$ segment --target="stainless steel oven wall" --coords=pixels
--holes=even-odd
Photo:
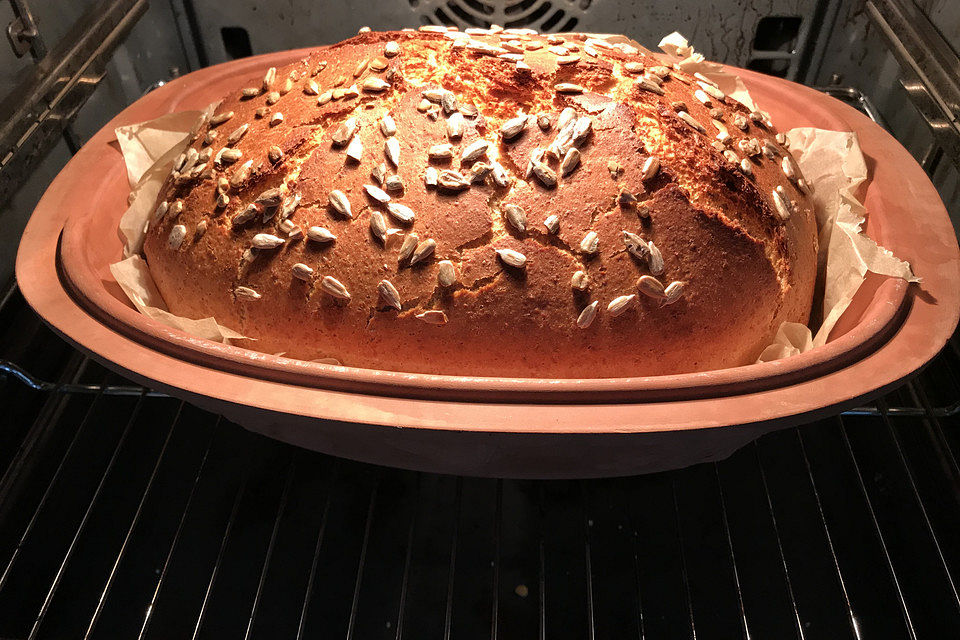
[[[454,24],[461,28],[498,24],[506,26],[529,26],[546,32],[578,31],[623,33],[654,49],[662,36],[678,29],[708,57],[742,66],[763,59],[784,59],[788,77],[794,77],[816,14],[839,0],[721,0],[714,2],[687,0],[667,2],[623,0],[372,0],[328,2],[313,0],[290,0],[280,3],[269,0],[235,0],[227,5],[220,0],[175,0],[191,18],[201,44],[201,56],[213,63],[229,60],[249,47],[252,54],[335,42],[354,35],[362,25],[377,29],[417,27],[423,24]],[[758,26],[769,36],[760,40],[761,51],[754,48]]]
[[[928,158],[935,139],[900,83],[902,71],[886,40],[868,14],[865,0],[844,0],[836,21],[824,29],[825,44],[822,62],[817,69],[813,69],[808,80],[813,84],[827,85],[836,75],[841,84],[856,87],[865,93],[878,108],[886,123],[889,131],[921,162]],[[956,0],[919,0],[915,3],[929,19],[955,52],[960,51],[960,3]],[[960,177],[956,163],[945,157],[937,165],[931,176],[949,210],[956,229],[960,229]],[[954,74],[960,74],[960,69],[953,69]]]
[[[0,203],[0,220],[5,231],[0,236],[0,284],[12,278],[15,254],[22,231],[39,198],[71,156],[71,143],[81,145],[117,113],[140,96],[155,82],[169,78],[173,74],[188,70],[185,48],[193,49],[193,44],[184,42],[177,26],[175,8],[168,0],[154,0],[135,25],[124,43],[113,52],[103,77],[84,105],[80,108],[64,139],[45,155],[16,192]],[[53,56],[58,46],[70,37],[72,29],[91,12],[96,12],[104,5],[102,0],[19,0],[28,6],[34,17],[39,35],[45,49]],[[49,63],[50,59],[38,63],[29,52],[18,58],[5,38],[0,44],[0,99],[10,96],[35,65]],[[0,26],[7,27],[15,18],[10,1],[0,0]]]

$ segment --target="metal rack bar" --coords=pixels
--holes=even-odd
[[[171,543],[163,562],[163,567],[160,573],[146,609],[142,625],[138,635],[138,640],[142,640],[146,635],[159,593],[166,579],[172,558],[178,546],[188,514],[191,508],[205,468],[209,454],[221,424],[222,419],[218,417],[214,428],[207,444],[200,464],[194,477],[190,492],[183,508]],[[91,619],[90,630],[94,623]]]
[[[317,535],[305,592],[298,624],[297,640],[302,640],[304,635],[306,618],[312,596],[318,562],[325,535],[332,500],[339,476],[339,461],[335,459],[328,492],[324,505]]]
[[[134,531],[140,521],[144,506],[152,490],[160,467],[175,429],[180,420],[180,416],[183,408],[183,403],[181,402],[171,426],[168,431],[161,449],[153,468],[136,510],[125,535],[123,542],[111,568],[107,579],[83,638],[89,638],[101,615],[106,599],[109,594],[118,568],[127,550]]]
[[[873,504],[870,498],[858,463],[847,433],[846,425],[843,423],[843,419],[838,417],[839,426],[844,444],[857,479],[858,485],[863,498],[875,533],[881,546],[883,558],[899,599],[902,614],[911,640],[916,640],[916,633],[910,613],[906,603],[905,597],[891,559],[888,547],[879,524]]]
[[[369,541],[371,528],[373,520],[380,480],[379,474],[376,483],[372,489],[370,495],[364,529],[363,537],[360,554],[358,562],[349,616],[346,636],[347,640],[352,640],[359,600],[359,598]]]
[[[592,558],[590,541],[591,535],[592,521],[589,517],[589,503],[587,497],[585,484],[580,481],[580,490],[582,517],[584,530],[584,548],[586,585],[588,628],[588,640],[595,640],[596,630],[593,575],[592,564]]]
[[[122,448],[138,415],[143,402],[142,396],[138,401],[114,449],[106,468],[99,481],[92,497],[88,504],[80,523],[72,538],[62,561],[53,580],[28,636],[28,640],[32,640],[37,637],[38,632],[62,579],[64,572],[72,557],[78,541],[88,522],[91,514],[99,499],[110,473],[113,469]]]
[[[686,607],[689,621],[691,640],[696,640],[696,629],[692,597],[690,588],[690,584],[686,561],[686,555],[684,551],[684,540],[680,516],[676,482],[674,478],[671,482],[671,490],[674,509],[674,514],[677,531],[678,544],[681,573],[684,590]]]
[[[402,640],[403,636],[405,611],[409,581],[410,569],[418,515],[420,506],[421,486],[422,475],[417,474],[416,485],[412,516],[408,529],[401,584],[400,597],[398,605],[395,640]]]
[[[296,468],[295,462],[291,461],[288,465],[286,479],[277,510],[271,534],[262,565],[254,599],[248,619],[244,639],[249,640],[253,627],[263,592],[264,585],[274,551],[278,530],[286,508],[289,493]]]
[[[765,471],[759,453],[756,440],[751,445],[759,473],[769,516],[772,527],[780,561],[780,566],[789,598],[799,640],[804,640],[803,625],[801,621],[787,564],[780,533]]]
[[[457,552],[462,501],[462,494],[463,478],[457,476],[455,494],[455,505],[451,512],[452,526],[451,544],[448,568],[448,575],[444,616],[444,640],[450,640],[452,627],[454,584],[456,570]]]

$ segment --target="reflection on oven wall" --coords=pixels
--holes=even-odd
[[[899,66],[865,12],[863,0],[720,0],[705,5],[701,0],[679,0],[667,6],[623,0],[370,0],[346,2],[239,0],[171,0],[152,2],[123,45],[114,53],[102,82],[79,113],[68,135],[82,144],[111,117],[157,83],[199,67],[264,52],[334,42],[353,35],[360,26],[382,29],[445,23],[462,27],[492,25],[531,26],[542,31],[622,32],[653,49],[664,34],[680,30],[706,57],[814,85],[826,85],[836,78],[844,85],[860,89],[877,105],[894,135],[921,161],[933,138],[898,82]],[[10,278],[20,233],[41,194],[70,156],[69,144],[60,143],[0,211],[7,232],[0,236],[0,282]],[[74,0],[68,3],[27,0],[48,49],[52,50],[84,13],[98,6],[101,0]],[[955,50],[960,44],[960,4],[952,0],[927,0],[919,4]],[[945,158],[932,174],[956,225],[960,228],[960,187],[956,165]],[[0,91],[5,97],[34,63],[29,55],[17,58],[9,47],[0,46]],[[0,24],[9,24],[13,17],[9,4],[0,1]]]

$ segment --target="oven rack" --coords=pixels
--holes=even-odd
[[[0,465],[0,638],[186,637],[507,638],[705,637],[782,638],[953,637],[960,628],[960,600],[955,583],[960,563],[960,423],[955,406],[960,393],[960,345],[956,336],[924,372],[870,408],[765,436],[724,461],[641,477],[579,481],[515,481],[431,475],[340,460],[263,438],[180,401],[133,387],[68,347],[36,318],[14,289],[0,309],[0,356],[57,383],[38,391],[9,376],[0,385],[4,409]]]

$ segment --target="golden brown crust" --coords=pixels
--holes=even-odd
[[[151,223],[143,251],[171,312],[190,317],[211,317],[258,340],[243,346],[305,359],[332,358],[351,366],[462,375],[585,377],[652,375],[706,370],[751,363],[782,321],[807,321],[816,273],[816,225],[810,201],[780,166],[788,156],[769,123],[755,122],[742,106],[643,50],[620,49],[579,36],[537,36],[522,32],[472,35],[413,32],[363,33],[280,70],[223,99],[215,114],[234,113],[226,122],[206,124],[159,195],[169,212]],[[580,159],[566,176],[549,150],[558,139],[558,117],[569,107],[588,132],[558,149]],[[468,174],[482,162],[495,167],[467,187],[453,190],[425,184],[426,167]],[[397,258],[408,235],[435,242],[435,250],[412,266]],[[416,215],[412,222],[401,221],[363,187],[377,185]],[[399,166],[391,164],[380,122],[387,113],[395,120]],[[403,190],[389,190],[370,175],[381,163],[402,181]],[[640,276],[655,276],[671,295],[647,296],[637,287]],[[500,127],[520,113],[531,116],[519,135],[504,141]],[[450,287],[437,283],[441,261],[452,261],[458,282]],[[317,225],[336,235],[336,242],[315,242],[302,235]],[[517,205],[527,218],[524,231],[506,219],[508,205]],[[399,293],[399,312],[377,289],[387,279]],[[334,189],[349,200],[352,219],[329,204]],[[461,161],[464,151],[482,139],[490,144],[477,160]],[[653,248],[627,251],[623,231],[638,235]],[[348,117],[358,124],[349,145],[335,142]],[[432,145],[452,144],[451,159],[429,158]],[[598,309],[589,327],[578,327],[578,318],[593,301]],[[538,171],[526,175],[536,149],[548,150]],[[576,271],[588,274],[586,291],[570,286]],[[448,139],[449,126],[462,115],[462,137]],[[372,229],[380,215],[391,230],[382,239]],[[624,312],[607,309],[615,299],[632,295]],[[456,97],[457,105],[430,102],[445,91]],[[596,232],[597,252],[584,251],[583,240]],[[181,245],[169,240],[177,224],[187,233]],[[239,160],[223,159],[224,147],[241,151]],[[250,126],[234,143],[227,140],[243,123]],[[349,301],[337,296],[338,282],[349,292]],[[759,148],[741,169],[754,139]],[[360,162],[347,157],[360,143]],[[725,144],[715,138],[722,129],[729,132]]]

